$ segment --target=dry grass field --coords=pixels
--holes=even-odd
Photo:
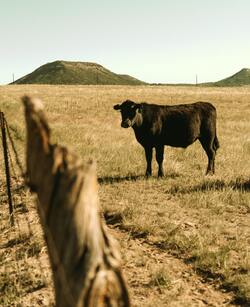
[[[120,242],[125,274],[128,284],[133,306],[250,306],[250,87],[218,88],[206,87],[138,86],[52,86],[19,85],[19,86],[0,86],[0,109],[4,112],[14,138],[20,157],[24,161],[25,132],[23,110],[20,100],[21,95],[28,94],[43,99],[52,132],[53,141],[68,146],[85,160],[92,158],[97,161],[98,178],[100,186],[100,201],[102,210],[112,233]],[[156,163],[153,164],[153,177],[147,180],[144,176],[146,166],[143,149],[135,139],[132,129],[124,129],[120,127],[120,114],[113,110],[113,105],[126,99],[151,102],[159,104],[175,104],[199,101],[211,101],[217,109],[218,119],[218,137],[221,145],[216,157],[216,174],[212,176],[205,176],[207,161],[205,153],[198,142],[185,149],[165,147],[165,177],[161,179],[156,178]],[[53,296],[46,252],[35,210],[34,201],[27,190],[17,191],[14,197],[16,206],[15,215],[20,224],[10,230],[8,222],[7,205],[4,189],[3,166],[0,173],[1,221],[1,232],[3,236],[0,247],[1,277],[1,306],[53,306]]]

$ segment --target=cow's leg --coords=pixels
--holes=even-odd
[[[146,159],[147,163],[146,176],[148,177],[152,175],[152,165],[151,167],[152,161],[152,147],[146,146],[148,147],[144,147],[145,151]]]
[[[201,144],[207,155],[208,159],[208,165],[206,173],[206,175],[210,174],[214,174],[215,170],[215,154],[216,152],[213,147],[214,140],[212,138],[204,139],[201,138],[200,140]]]
[[[156,146],[156,158],[158,165],[159,169],[158,167],[158,177],[163,177],[164,175],[163,165],[164,153],[164,145],[158,145],[160,146]]]

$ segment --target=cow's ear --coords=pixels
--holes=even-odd
[[[112,107],[116,110],[120,110],[121,108],[122,107],[118,104],[117,104]]]
[[[142,109],[142,105],[140,104],[138,104],[137,107],[137,112],[140,113],[141,113]]]

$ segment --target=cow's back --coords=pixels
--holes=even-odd
[[[216,118],[216,111],[211,103],[203,102],[197,102],[197,103],[177,105],[171,106],[167,105],[163,106],[144,103],[142,105],[142,111],[143,123],[140,128],[134,129],[137,140],[144,146],[147,145],[157,146],[157,144],[162,144],[177,147],[186,147],[193,143],[199,137],[203,130],[211,129],[215,122]]]

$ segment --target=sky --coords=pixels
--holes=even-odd
[[[115,0],[0,0],[0,84],[6,84],[12,81],[13,75],[17,79],[33,71],[41,65],[58,60],[95,62],[116,73],[128,74],[141,80],[152,83],[195,83],[197,74],[198,82],[217,81],[233,74],[243,68],[250,68],[250,0]]]

